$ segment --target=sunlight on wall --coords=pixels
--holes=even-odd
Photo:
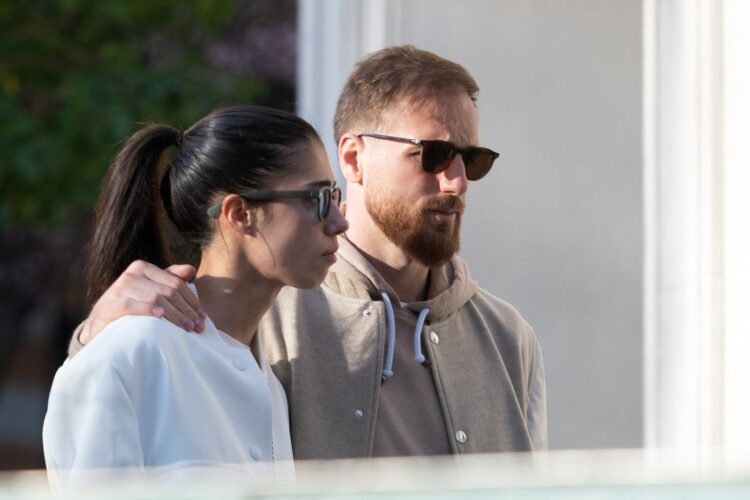
[[[646,447],[684,447],[696,450],[721,449],[741,457],[750,447],[750,403],[745,386],[750,377],[750,322],[747,315],[750,305],[750,197],[746,196],[750,180],[750,90],[750,37],[746,28],[750,20],[750,3],[742,0],[646,0],[644,10],[644,109],[646,246],[645,291],[645,409]]]
[[[750,364],[747,357],[750,352],[750,246],[750,161],[750,79],[750,32],[747,28],[750,23],[750,2],[743,0],[724,0],[724,59],[725,75],[724,98],[724,148],[725,226],[726,242],[724,259],[725,263],[726,406],[725,427],[728,448],[731,453],[747,454],[750,446],[750,398],[747,394],[747,382],[750,378]]]

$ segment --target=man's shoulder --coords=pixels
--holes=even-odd
[[[324,284],[310,289],[302,289],[286,287],[281,290],[270,309],[271,314],[287,313],[291,312],[295,314],[310,314],[315,315],[319,312],[324,311],[328,314],[345,313],[349,311],[361,308],[362,304],[373,300],[368,296],[347,295]]]
[[[477,287],[476,293],[474,295],[471,300],[490,311],[492,311],[496,314],[510,317],[521,318],[522,320],[522,316],[518,309],[507,301],[497,296],[481,287]]]
[[[491,330],[497,335],[511,335],[519,341],[534,341],[535,335],[532,327],[515,306],[479,286],[476,292],[463,308],[465,314],[478,314]]]
[[[315,296],[320,294],[321,290],[319,286],[311,289],[302,289],[289,286],[282,288],[276,298],[274,305],[281,305],[290,304],[304,300],[312,300]]]

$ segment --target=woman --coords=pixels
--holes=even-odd
[[[336,257],[337,238],[348,226],[337,206],[341,199],[320,140],[311,125],[291,114],[266,108],[242,106],[216,110],[184,132],[159,124],[142,129],[126,142],[108,171],[100,196],[89,264],[89,295],[93,303],[136,257],[164,266],[171,261],[168,243],[180,236],[182,247],[200,260],[193,288],[207,314],[204,334],[187,333],[162,318],[128,316],[116,321],[92,341],[88,347],[58,370],[52,387],[43,432],[45,457],[52,483],[64,486],[90,481],[95,469],[128,469],[139,474],[193,475],[197,470],[239,471],[243,477],[276,475],[290,471],[292,456],[285,394],[264,357],[255,333],[260,319],[283,286],[310,288],[319,285]],[[176,146],[170,161],[159,161],[172,146]]]

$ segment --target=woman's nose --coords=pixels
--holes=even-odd
[[[332,203],[330,210],[325,221],[325,233],[330,236],[335,236],[345,232],[348,228],[349,224],[338,205]]]

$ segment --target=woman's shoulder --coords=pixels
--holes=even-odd
[[[148,316],[124,316],[106,326],[87,347],[93,347],[100,343],[102,345],[97,349],[115,349],[122,350],[165,347],[185,339],[188,334],[185,330],[174,325],[165,319]]]
[[[144,316],[124,316],[112,322],[105,328],[84,348],[73,358],[68,360],[61,369],[65,371],[91,371],[112,370],[139,365],[157,366],[168,356],[175,354],[186,342],[188,333],[164,319]]]

